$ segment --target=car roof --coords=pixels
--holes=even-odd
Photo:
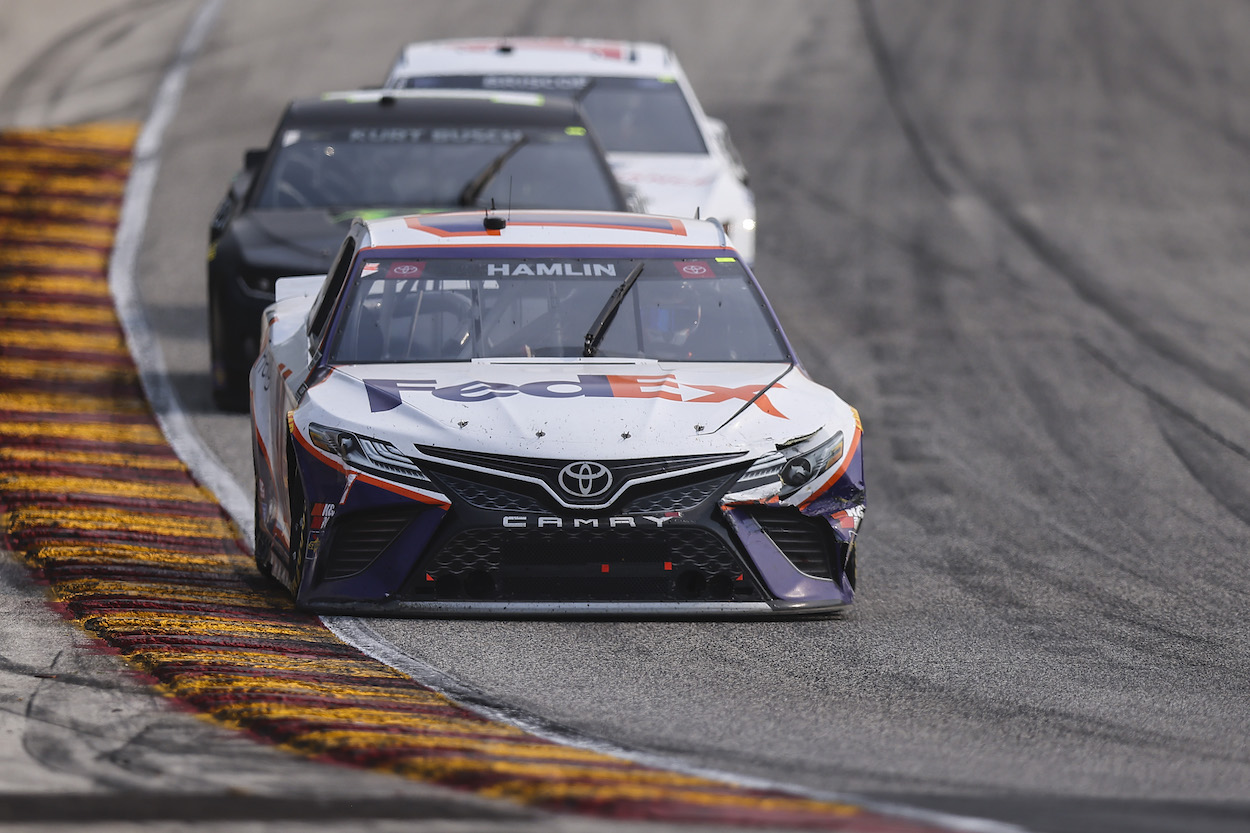
[[[391,72],[392,79],[437,75],[461,75],[515,73],[538,75],[580,74],[602,77],[655,77],[680,75],[680,66],[671,50],[657,43],[616,40],[522,37],[495,37],[497,38],[451,39],[409,43],[401,52]]]
[[[497,124],[504,122],[512,125],[557,126],[584,125],[584,119],[576,104],[564,99],[523,92],[465,90],[374,90],[328,92],[316,97],[297,99],[291,102],[283,119],[283,127],[290,128],[346,124],[410,125],[414,121],[454,124]]]
[[[391,217],[364,221],[368,231],[361,247],[418,247],[447,245],[500,246],[620,246],[662,248],[684,248],[691,247],[723,249],[729,246],[722,227],[716,221],[607,211],[532,210],[509,212],[502,209],[491,216],[505,220],[505,228],[494,230],[486,228],[485,215],[480,211],[452,212]]]

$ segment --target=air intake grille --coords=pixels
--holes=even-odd
[[[715,536],[701,529],[690,528],[681,530],[640,530],[609,535],[588,530],[564,531],[532,531],[515,533],[493,530],[471,530],[458,535],[437,554],[428,569],[445,570],[490,569],[517,563],[594,564],[610,561],[670,561],[710,570],[741,570],[738,558]]]
[[[329,555],[324,564],[322,578],[328,580],[339,579],[354,575],[364,570],[395,540],[419,513],[407,507],[358,516],[351,516],[336,523],[333,528],[333,537],[330,543]]]
[[[567,504],[594,505],[605,499],[604,495],[583,498],[570,494],[561,487],[560,471],[575,460],[552,460],[466,452],[429,446],[417,446],[423,454],[446,461],[470,464],[494,469],[501,475],[542,481]],[[618,460],[599,460],[611,473],[613,493],[626,483],[669,475],[678,476],[688,470],[722,463],[727,464],[743,457],[745,452],[658,458]]]
[[[708,530],[690,527],[681,529],[595,530],[468,530],[456,536],[439,551],[421,562],[420,571],[439,598],[495,599],[520,601],[573,600],[661,601],[722,600],[754,600],[762,598],[757,586],[729,545]]]
[[[723,476],[716,479],[690,483],[640,497],[630,502],[623,508],[622,512],[634,514],[690,510],[700,505],[714,495],[718,495],[726,489],[727,481]]]
[[[752,512],[752,517],[758,522],[765,533],[798,570],[813,577],[829,579],[834,578],[831,560],[832,541],[827,522],[820,518],[807,517],[795,510],[757,510]]]
[[[445,474],[438,474],[440,481],[467,503],[475,507],[488,510],[536,513],[544,511],[544,506],[534,498],[488,485],[474,482]]]

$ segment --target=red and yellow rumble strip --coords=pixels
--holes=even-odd
[[[222,508],[192,478],[167,445],[146,404],[107,291],[107,265],[136,130],[131,124],[0,133],[0,496],[5,544],[47,579],[58,606],[171,695],[217,722],[245,730],[296,753],[385,771],[541,808],[611,817],[776,827],[908,831],[926,828],[849,805],[808,800],[778,792],[744,789],[541,740],[509,725],[488,721],[339,641],[316,618],[298,613],[255,572]]]

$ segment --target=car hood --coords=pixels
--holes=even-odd
[[[851,434],[855,426],[854,411],[831,391],[811,381],[799,369],[776,363],[761,364],[625,362],[592,359],[555,361],[497,360],[421,365],[361,365],[340,367],[308,391],[296,414],[297,423],[318,422],[386,440],[411,453],[413,443],[483,453],[559,459],[623,459],[730,452],[761,453],[809,435],[825,426]]]
[[[314,209],[253,211],[239,217],[231,226],[231,231],[248,262],[258,266],[279,269],[289,266],[293,275],[325,271],[345,236],[356,213]]]
[[[722,177],[733,178],[710,156],[683,154],[611,153],[608,158],[617,179],[627,186],[634,188],[646,201],[646,209],[650,213],[692,217],[699,208],[704,216],[712,216],[719,210],[708,202]]]

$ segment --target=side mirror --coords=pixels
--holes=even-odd
[[[267,153],[267,149],[250,149],[245,151],[244,156],[244,168],[246,171],[253,172],[258,169],[263,165]]]
[[[210,242],[220,237],[225,230],[234,207],[234,195],[228,192],[216,210],[210,223]]]

